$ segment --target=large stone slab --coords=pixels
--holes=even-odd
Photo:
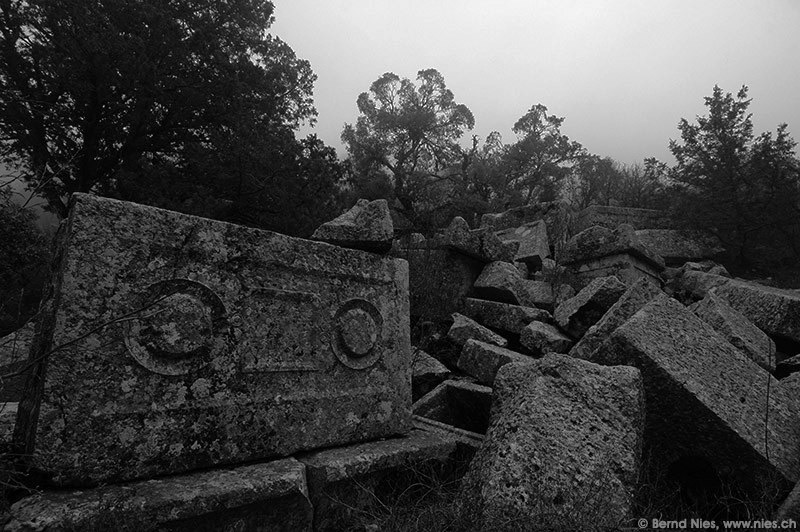
[[[528,223],[515,228],[511,228],[496,232],[496,236],[503,242],[519,242],[519,247],[514,257],[514,261],[520,262],[524,263],[534,270],[541,268],[543,260],[550,257],[550,248],[545,221],[540,221]]]
[[[563,353],[567,353],[575,343],[558,329],[552,325],[540,322],[532,322],[522,330],[520,337],[520,343],[536,355],[542,355],[550,352]]]
[[[625,322],[652,299],[663,292],[646,279],[639,279],[630,285],[626,291],[602,317],[599,321],[590,327],[580,340],[568,353],[572,356],[590,361],[594,360],[594,353],[614,330]]]
[[[754,325],[744,316],[732,308],[721,298],[712,291],[704,299],[689,307],[695,314],[712,327],[732,344],[763,368],[771,372],[775,372],[776,360],[776,347],[774,341]]]
[[[505,303],[516,304],[520,302],[519,298],[520,286],[523,280],[521,274],[514,265],[508,262],[496,261],[488,264],[484,267],[479,277],[475,280],[474,289],[475,294],[484,299]]]
[[[575,338],[580,338],[593,325],[613,306],[626,290],[626,286],[613,276],[594,279],[576,295],[560,304],[555,310],[554,316],[557,323],[562,329]]]
[[[474,339],[493,344],[502,347],[506,346],[508,342],[505,338],[471,319],[458,313],[454,313],[452,317],[453,319],[453,324],[448,331],[447,338],[457,345],[462,346],[470,339]]]
[[[800,428],[796,421],[796,412],[788,395],[779,388],[778,381],[681,304],[665,295],[660,294],[614,331],[596,353],[594,359],[608,365],[627,364],[640,368],[644,377],[647,405],[647,439],[666,464],[685,457],[699,457],[709,462],[719,476],[738,486],[753,486],[765,481],[796,482],[800,476]]]
[[[371,201],[364,199],[359,199],[357,203],[349,210],[334,220],[324,223],[314,232],[312,239],[352,248],[380,252],[388,251],[391,247],[394,234],[394,228],[387,201],[383,199]]]
[[[300,450],[356,442],[405,432],[410,429],[410,352],[407,265],[405,261],[123,202],[76,193],[60,237],[54,272],[30,358],[36,366],[30,393],[20,403],[14,442],[34,470],[60,485],[113,482],[284,455]]]
[[[463,347],[458,363],[458,368],[477,379],[481,383],[491,386],[499,369],[505,364],[514,363],[523,363],[534,360],[531,357],[494,345],[474,340],[468,340]]]
[[[782,337],[800,343],[800,291],[779,289],[739,280],[731,280],[712,289],[713,291],[726,301],[733,308],[745,316],[760,329],[772,336]]]
[[[542,309],[471,298],[466,298],[464,306],[464,314],[484,325],[518,335],[524,327],[534,321],[540,321],[552,324],[553,319],[550,313]]]
[[[642,229],[636,231],[636,236],[643,244],[663,258],[668,265],[681,265],[688,261],[711,259],[716,258],[725,251],[719,239],[712,234],[704,231],[694,230],[660,229]]]
[[[549,355],[528,364],[509,364],[501,369],[495,382],[490,425],[482,446],[475,457],[462,484],[461,510],[477,530],[489,529],[498,522],[506,523],[506,530],[578,530],[615,529],[625,521],[631,509],[639,471],[644,421],[644,399],[641,376],[637,369],[625,366],[605,367],[561,355]]]
[[[591,205],[576,215],[573,224],[573,231],[576,233],[593,226],[599,226],[614,229],[623,224],[628,224],[638,230],[671,228],[675,225],[666,212],[658,210],[613,206]]]
[[[521,279],[517,287],[517,300],[520,305],[531,307],[541,308],[549,311],[553,310],[555,302],[555,296],[551,282],[537,280]]]
[[[354,530],[367,512],[377,512],[381,505],[390,504],[422,481],[433,482],[434,478],[420,478],[424,475],[443,473],[449,468],[456,455],[456,440],[430,431],[416,429],[404,437],[364,443],[314,452],[300,456],[299,460],[306,466],[309,496],[314,507],[314,530],[344,530],[349,524]]]
[[[639,240],[633,227],[627,224],[623,224],[612,230],[601,226],[594,226],[582,231],[568,241],[561,257],[561,262],[566,265],[581,264],[604,257],[611,257],[621,255],[630,255],[642,261],[658,273],[665,268],[664,260]]]
[[[267,463],[95,488],[81,491],[45,491],[18,501],[10,508],[10,519],[3,530],[11,532],[70,530],[169,530],[179,531],[212,530],[271,530],[291,532],[312,529],[312,508],[308,497],[304,465],[291,458]]]

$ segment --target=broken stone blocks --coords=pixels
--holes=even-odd
[[[505,338],[501,336],[471,319],[458,313],[454,313],[452,317],[454,321],[447,334],[448,339],[457,345],[462,347],[469,339],[475,339],[502,347],[506,346],[508,342]]]
[[[636,231],[636,235],[641,243],[663,258],[667,265],[681,265],[688,261],[713,259],[725,251],[719,239],[712,234],[704,231],[694,230],[660,229],[641,229]]]
[[[409,261],[410,288],[410,297],[411,315],[430,320],[447,320],[453,312],[462,312],[464,298],[472,291],[474,283],[483,269],[483,263],[450,250],[432,249],[406,249],[400,251],[400,257]]]
[[[569,354],[574,357],[593,361],[595,352],[615,329],[624,323],[642,307],[655,297],[663,292],[646,279],[642,278],[633,283],[609,310],[603,315],[599,321],[590,327],[577,344],[570,350]]]
[[[312,239],[346,247],[377,252],[387,252],[391,247],[394,234],[394,228],[387,201],[383,199],[371,201],[364,199],[359,199],[357,203],[348,211],[331,221],[322,224],[312,235]]]
[[[439,361],[422,350],[417,348],[412,348],[412,400],[415,401],[429,392],[448,377],[450,373],[446,366]]]
[[[473,319],[487,326],[514,334],[519,334],[524,327],[534,321],[540,321],[550,323],[554,320],[549,312],[542,309],[471,298],[466,298],[464,306],[464,314]]]
[[[542,355],[550,352],[561,353],[567,353],[573,345],[573,341],[552,325],[540,322],[532,322],[522,330],[520,337],[520,343],[536,355]]]
[[[718,475],[740,486],[753,486],[764,480],[794,483],[800,476],[800,431],[791,399],[779,389],[778,381],[678,302],[660,294],[638,311],[625,323],[614,331],[595,353],[594,360],[608,365],[627,364],[640,368],[644,379],[647,404],[647,422],[646,439],[668,464],[685,457],[701,457],[712,465]]]
[[[492,388],[469,382],[457,380],[447,380],[414,404],[414,415],[434,421],[479,435],[484,434],[488,425],[492,396]]]
[[[741,314],[732,308],[712,290],[703,300],[692,305],[690,309],[706,323],[712,327],[732,344],[767,371],[774,372],[776,363],[776,347],[774,342],[762,331]]]
[[[508,524],[508,529],[586,530],[600,528],[617,529],[630,513],[639,472],[644,418],[644,401],[641,376],[637,369],[625,366],[605,367],[561,355],[549,355],[528,364],[509,364],[500,369],[495,384],[490,425],[486,436],[463,481],[460,499],[462,515],[479,529],[489,529],[498,519]]]
[[[518,241],[503,241],[486,228],[470,230],[466,221],[460,217],[456,217],[446,229],[443,236],[440,240],[442,246],[484,262],[503,261],[512,263],[519,247]]]
[[[477,379],[480,383],[492,386],[496,373],[503,365],[514,362],[523,363],[533,360],[531,357],[500,347],[475,340],[468,340],[463,347],[458,363],[458,368]]]
[[[17,450],[28,457],[30,467],[56,485],[88,485],[129,480],[286,455],[299,450],[362,441],[406,432],[411,429],[410,345],[407,265],[405,261],[95,196],[76,194],[60,235],[52,284],[43,303],[42,326],[30,354],[33,367],[30,392],[20,403],[14,439]]]
[[[761,330],[774,337],[782,337],[795,342],[800,342],[800,291],[779,289],[738,280],[728,280],[730,281],[714,288],[715,293],[723,299],[733,308],[742,314]]]
[[[661,283],[659,274],[665,267],[663,259],[640,242],[631,226],[624,224],[613,230],[598,226],[591,227],[576,235],[567,242],[561,257],[561,263],[573,270],[584,286],[593,278],[613,275],[627,285],[641,277],[647,278],[659,287]]]
[[[311,529],[313,513],[307,490],[304,465],[290,458],[272,462],[149,480],[121,485],[110,485],[82,491],[47,491],[27,497],[15,503],[9,511],[10,519],[2,530],[18,532],[34,530],[170,530],[182,531],[201,530],[271,530],[291,532]]]
[[[474,291],[480,298],[504,303],[515,304],[519,304],[519,288],[522,278],[518,270],[512,263],[497,261],[488,264],[483,269],[480,275],[476,280],[474,286]]]
[[[519,247],[514,257],[514,261],[525,263],[533,271],[541,268],[543,260],[550,257],[550,249],[546,226],[542,220],[528,223],[515,228],[511,228],[496,232],[496,236],[503,242],[519,242]]]
[[[613,276],[597,278],[593,280],[576,295],[559,305],[556,309],[554,315],[556,321],[561,328],[575,338],[579,338],[604,315],[607,310],[612,307],[626,290],[626,286]]]

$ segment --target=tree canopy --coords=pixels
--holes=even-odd
[[[356,174],[362,178],[389,181],[393,195],[409,213],[413,213],[415,200],[420,196],[421,190],[436,182],[445,170],[458,162],[463,151],[457,140],[474,126],[474,116],[465,105],[456,102],[452,91],[447,88],[443,77],[435,68],[418,71],[416,86],[413,81],[390,72],[384,74],[371,84],[369,91],[359,95],[357,102],[360,114],[355,125],[347,124],[342,134],[342,140],[347,148]]]
[[[800,166],[795,156],[795,142],[788,133],[785,124],[779,125],[775,136],[770,131],[754,137],[747,86],[743,86],[735,96],[715,85],[712,96],[704,98],[709,114],[697,117],[696,124],[682,119],[678,125],[682,139],[670,141],[670,149],[677,162],[670,173],[677,186],[674,191],[681,213],[694,224],[714,231],[737,257],[746,263],[765,250],[774,255],[781,248],[794,250],[795,257],[800,257],[800,228],[797,221],[800,213]]]
[[[159,185],[172,199],[169,207],[195,210],[219,197],[213,209],[219,211],[225,205],[260,205],[268,210],[280,210],[283,206],[266,204],[272,199],[262,191],[279,188],[296,179],[313,181],[317,176],[287,174],[298,155],[319,144],[318,140],[296,143],[293,132],[301,122],[315,119],[312,92],[315,77],[308,62],[298,58],[287,44],[266,32],[273,21],[273,3],[265,0],[224,0],[198,3],[192,0],[130,2],[126,0],[0,0],[2,11],[0,22],[0,155],[5,162],[25,169],[25,179],[47,198],[51,210],[64,215],[66,195],[81,191],[141,200],[148,187],[138,186],[139,196],[125,197],[143,175],[170,180]],[[190,198],[181,182],[194,185],[193,196],[207,192],[203,199]],[[146,202],[161,200],[151,195]],[[274,168],[285,172],[275,176]]]

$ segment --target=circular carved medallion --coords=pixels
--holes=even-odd
[[[338,359],[345,365],[354,369],[364,369],[374,364],[380,356],[380,343],[383,324],[383,319],[378,309],[371,302],[361,299],[350,299],[340,306],[334,317],[334,326],[335,334],[332,342],[334,351]]]
[[[126,324],[125,343],[129,352],[138,363],[153,372],[165,375],[183,375],[203,367],[215,356],[227,348],[230,327],[226,315],[226,310],[222,301],[211,289],[200,283],[184,279],[173,279],[155,283],[147,287],[137,299],[135,308],[139,310]]]

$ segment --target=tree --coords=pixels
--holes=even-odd
[[[525,205],[535,201],[550,201],[557,197],[562,180],[569,175],[571,165],[586,153],[578,142],[570,141],[568,137],[560,133],[560,127],[565,118],[547,114],[547,107],[541,104],[536,104],[514,124],[513,130],[518,136],[518,141],[508,147],[504,160],[510,186],[523,194]]]
[[[457,103],[452,92],[446,86],[443,76],[435,68],[418,71],[417,84],[388,71],[371,84],[370,89],[359,96],[357,102],[360,114],[355,125],[346,124],[341,137],[347,148],[354,173],[365,181],[385,180],[390,183],[392,196],[399,200],[408,214],[413,216],[416,202],[428,187],[443,179],[445,172],[460,160],[462,149],[457,142],[464,132],[474,127],[474,116],[465,105]]]
[[[747,112],[750,102],[747,86],[743,86],[735,96],[715,86],[711,97],[704,98],[709,114],[697,117],[696,124],[683,119],[679,123],[681,142],[671,140],[670,149],[677,162],[671,173],[676,185],[675,191],[680,211],[692,224],[715,232],[743,264],[750,265],[758,255],[774,254],[780,257],[787,246],[798,256],[797,217],[800,212],[800,166],[794,154],[796,142],[789,136],[785,124],[779,125],[775,138],[768,132],[754,138],[752,116]],[[784,235],[782,241],[776,241],[775,235]]]
[[[570,201],[581,209],[593,204],[608,205],[617,200],[622,179],[622,173],[618,164],[612,159],[608,157],[602,157],[592,154],[588,154],[577,159],[574,169],[574,176],[570,183]]]
[[[284,167],[284,154],[292,161],[305,146],[294,143],[293,131],[303,120],[312,120],[316,113],[310,98],[315,77],[308,62],[297,58],[289,45],[266,33],[272,22],[273,4],[268,0],[173,1],[169,2],[114,0],[0,0],[0,80],[4,89],[0,93],[0,154],[4,161],[25,168],[25,179],[37,187],[53,211],[64,215],[66,195],[76,191],[122,196],[144,175],[166,179],[158,188],[178,187],[169,194],[180,195],[193,187],[195,196],[207,194],[190,205],[210,204],[205,211],[221,209],[225,204],[239,202],[248,182],[259,181],[271,166]],[[293,175],[283,174],[272,180],[271,187],[280,188],[294,179]],[[152,195],[144,199],[154,203],[159,198]]]
[[[15,203],[8,184],[0,185],[0,337],[12,332],[25,323],[36,310],[49,257],[47,239],[35,223],[35,216],[30,210]]]

